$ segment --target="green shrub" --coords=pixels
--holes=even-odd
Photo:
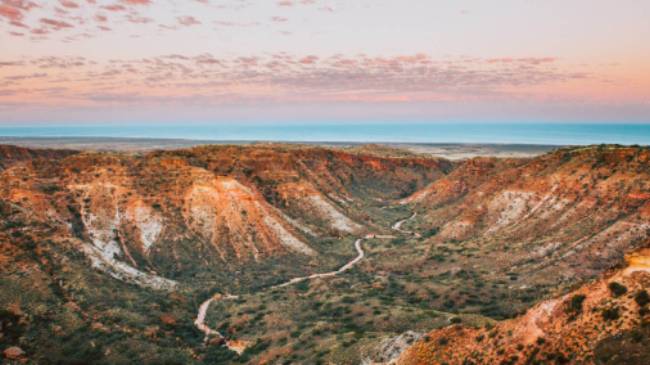
[[[635,294],[634,298],[637,304],[641,307],[643,307],[649,303],[650,303],[650,294],[649,296],[646,290],[640,290]]]
[[[428,238],[437,235],[439,232],[439,227],[434,227],[424,232],[423,235],[424,238]]]
[[[614,297],[619,297],[627,293],[627,288],[623,285],[617,282],[613,282],[609,283],[608,287],[610,291]]]
[[[620,318],[620,313],[618,308],[616,307],[611,307],[603,310],[602,314],[604,319],[609,321],[613,320],[616,320]]]
[[[305,292],[309,290],[309,288],[310,284],[308,280],[303,280],[305,281],[300,282],[295,285],[296,290],[303,292]]]
[[[586,296],[581,294],[577,294],[573,296],[572,297],[567,306],[565,310],[566,313],[572,315],[572,316],[576,316],[582,313],[582,309],[583,303],[586,298]]]
[[[405,238],[396,238],[391,240],[391,244],[394,246],[400,246],[407,242]]]

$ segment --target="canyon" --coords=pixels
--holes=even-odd
[[[132,363],[373,364],[610,363],[646,363],[649,317],[644,298],[650,278],[647,249],[650,244],[650,149],[610,145],[560,148],[534,157],[513,158],[477,157],[452,160],[381,146],[343,147],[276,144],[210,145],[168,150],[106,151],[37,149],[0,145],[0,225],[1,338],[5,348],[20,347],[20,361],[32,363]]]

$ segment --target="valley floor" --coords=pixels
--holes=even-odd
[[[250,341],[235,341],[227,339],[223,334],[205,324],[205,320],[208,309],[213,302],[225,300],[234,300],[239,299],[239,296],[228,294],[216,293],[200,305],[198,311],[196,319],[194,323],[197,328],[205,334],[205,342],[209,341],[211,337],[215,337],[219,340],[223,340],[224,345],[229,349],[241,355],[252,342]],[[310,280],[332,277],[343,273],[351,269],[366,256],[362,244],[364,240],[371,239],[378,237],[384,239],[392,239],[397,237],[389,235],[377,235],[372,233],[368,233],[362,238],[357,238],[354,243],[354,247],[358,255],[337,270],[323,273],[317,273],[299,277],[293,278],[283,283],[274,285],[268,288],[270,290],[278,289]],[[411,235],[413,232],[403,230],[400,228],[403,224],[416,217],[416,212],[408,218],[397,221],[390,228],[398,233]]]

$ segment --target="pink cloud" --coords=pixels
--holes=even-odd
[[[123,3],[130,5],[149,5],[153,2],[150,0],[122,0]]]
[[[40,18],[40,23],[51,27],[56,30],[64,29],[65,28],[73,28],[73,26],[67,22],[53,19],[45,18]]]
[[[191,91],[202,90],[206,92],[216,87],[225,90],[232,88],[239,89],[234,96],[244,98],[249,95],[246,90],[271,89],[270,98],[275,92],[302,99],[325,100],[337,100],[343,95],[348,99],[356,95],[362,99],[369,95],[386,100],[397,99],[407,95],[409,99],[424,99],[433,94],[446,97],[499,95],[505,93],[508,88],[515,87],[518,95],[522,89],[557,83],[564,83],[586,79],[590,76],[577,70],[569,71],[546,67],[543,61],[554,57],[524,58],[517,62],[496,62],[484,59],[436,60],[425,54],[401,55],[382,57],[333,55],[328,57],[319,57],[314,55],[296,56],[284,53],[280,53],[262,57],[256,56],[219,59],[207,53],[196,56],[174,54],[152,58],[129,60],[116,60],[106,63],[102,63],[81,58],[69,58],[53,57],[36,59],[31,62],[38,68],[60,70],[59,77],[63,76],[70,85],[85,85],[85,89],[101,88],[118,92],[126,87],[148,93],[163,90]],[[519,67],[520,62],[527,62],[527,68]],[[45,79],[54,78],[58,73],[54,72]]]
[[[32,1],[26,0],[2,0],[1,3],[7,6],[19,9],[24,11],[33,9],[34,8],[38,7],[38,4]]]
[[[125,24],[155,24],[159,29],[178,30],[183,26],[193,26],[201,24],[203,20],[196,14],[188,14],[176,17],[177,24],[169,24],[167,19],[144,16],[143,10],[150,6],[160,7],[164,10],[153,14],[174,14],[181,10],[181,2],[177,1],[155,2],[151,0],[54,0],[50,1],[38,0],[0,0],[0,30],[7,33],[14,32],[16,28],[30,29],[31,33],[35,35],[42,35],[66,29],[75,30],[63,33],[57,39],[68,43],[100,35],[99,30],[116,29]],[[235,6],[218,5],[205,0],[192,0],[207,6],[222,9],[239,9],[247,5],[247,1],[241,1]],[[223,26],[252,26],[262,24],[258,21],[240,22],[220,22],[213,21],[212,24]],[[116,13],[116,16],[108,16],[100,12]],[[131,37],[138,37],[138,34],[132,34]],[[32,13],[32,9],[38,9]],[[281,17],[276,20],[281,21]]]
[[[179,24],[186,26],[189,26],[198,25],[202,23],[194,17],[192,16],[181,16],[177,18]]]
[[[18,9],[4,5],[0,5],[0,16],[4,17],[12,21],[16,21],[21,20],[23,16],[22,12]]]
[[[0,61],[0,68],[5,67],[10,67],[23,66],[25,63],[22,61]]]
[[[126,11],[128,9],[124,6],[119,4],[114,4],[110,5],[102,6],[102,8],[109,11],[116,12]]]
[[[18,22],[22,20],[25,12],[29,11],[34,8],[39,7],[36,3],[26,0],[0,0],[0,17],[4,17],[13,22]]]
[[[316,63],[316,60],[317,62],[319,58],[318,57],[313,55],[309,55],[299,60],[298,62],[302,64],[306,64],[308,65]]]
[[[491,58],[486,60],[487,63],[518,63],[538,65],[541,64],[552,63],[558,60],[554,57],[533,57],[521,58],[504,57],[500,58]]]
[[[79,4],[76,3],[76,2],[69,0],[59,0],[60,5],[66,8],[71,8],[71,9],[75,8],[79,8]]]
[[[144,17],[132,14],[128,14],[126,18],[128,22],[135,24],[146,24],[150,23],[154,21],[153,19],[148,17]]]

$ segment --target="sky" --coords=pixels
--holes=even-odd
[[[271,0],[0,0],[0,124],[49,123],[165,122],[314,121],[501,121],[650,122],[650,1],[641,0]]]

